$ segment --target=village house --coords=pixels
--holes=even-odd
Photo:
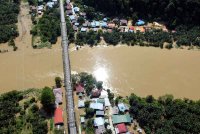
[[[53,1],[55,5],[58,4],[58,0],[52,0],[52,3]]]
[[[76,19],[74,15],[70,15],[69,17],[71,21],[71,22]]]
[[[126,104],[122,103],[119,103],[118,106],[120,112],[125,112],[129,110],[129,108]]]
[[[104,103],[105,107],[107,107],[111,106],[110,100],[108,98],[104,98],[105,104]]]
[[[85,101],[83,100],[78,100],[78,108],[84,108],[85,106]]]
[[[112,29],[115,28],[115,23],[110,23],[112,22],[108,23],[108,28]]]
[[[98,30],[98,28],[93,28],[93,31],[97,32]]]
[[[66,14],[69,15],[73,15],[73,14],[72,10],[66,10]]]
[[[117,124],[115,128],[115,132],[118,134],[124,133],[128,132],[128,130],[125,124],[123,123],[119,124]]]
[[[95,134],[103,134],[106,130],[104,125],[100,125],[102,126],[98,126],[95,130]]]
[[[87,28],[83,27],[81,28],[81,32],[86,32],[87,30]]]
[[[66,5],[65,8],[67,10],[72,10],[72,7],[70,3]]]
[[[101,91],[97,89],[93,89],[91,93],[91,97],[94,98],[99,98],[99,97],[101,93]]]
[[[79,16],[85,17],[87,15],[85,14],[87,13],[83,12],[78,13],[81,15]]]
[[[57,89],[53,89],[53,91],[55,98],[55,104],[57,105],[62,104],[62,89],[60,88],[55,88]]]
[[[85,91],[83,86],[80,84],[76,84],[75,88],[77,96],[79,93],[84,93],[84,91]]]
[[[101,103],[96,103],[92,102],[92,104],[91,102],[89,107],[95,110],[104,110],[103,104]]]
[[[117,124],[124,123],[130,124],[132,120],[129,114],[125,114],[123,115],[112,115],[112,120],[113,124]]]
[[[142,26],[135,26],[135,32],[139,32],[144,33],[145,32],[145,28]]]
[[[73,30],[77,32],[78,31],[78,27],[73,25]]]
[[[84,124],[85,122],[85,117],[81,117],[80,120],[81,120],[81,124]]]
[[[145,24],[145,22],[144,21],[139,19],[136,23],[137,26],[141,26]]]
[[[96,117],[94,120],[94,126],[96,127],[104,125],[105,122],[103,117]]]
[[[34,6],[30,6],[30,9],[31,13],[36,13],[37,12],[37,8]]]
[[[102,22],[101,27],[103,28],[107,28],[108,27],[107,22]]]
[[[111,21],[114,22],[115,24],[119,24],[119,19],[117,18],[115,18]]]
[[[99,98],[98,100],[97,98],[97,103],[102,103],[104,105],[105,104],[105,100],[103,98]]]
[[[127,20],[123,19],[120,20],[120,25],[123,26],[127,26],[128,22]]]
[[[94,28],[96,27],[96,24],[94,20],[92,23],[91,21],[91,27]]]
[[[87,27],[88,26],[88,22],[86,22],[82,24],[83,27]]]
[[[73,25],[78,26],[79,26],[79,23],[77,22]]]
[[[118,107],[114,106],[113,108],[112,106],[112,114],[115,115],[119,114],[119,110]]]
[[[134,32],[135,29],[134,26],[130,26],[129,29],[130,32]]]
[[[55,110],[54,115],[54,122],[55,126],[60,125],[58,126],[63,125],[63,121],[64,123],[63,118],[63,113],[62,108],[57,107]]]
[[[104,113],[105,115],[104,111],[97,110],[96,113],[96,117],[104,117]]]
[[[106,22],[107,22],[107,18],[103,18],[103,21]]]
[[[80,10],[80,8],[78,7],[74,7],[73,9],[75,13],[78,13]]]
[[[100,27],[100,22],[99,21],[95,21],[95,25],[96,27]]]

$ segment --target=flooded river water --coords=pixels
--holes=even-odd
[[[119,47],[104,47],[88,48],[84,48],[78,51],[71,52],[71,57],[72,69],[79,72],[86,71],[94,74],[99,80],[103,80],[105,85],[108,87],[112,87],[113,90],[121,95],[126,96],[131,94],[129,93],[134,93],[141,96],[152,95],[157,97],[161,95],[168,94],[172,94],[176,97],[180,98],[187,97],[193,99],[200,99],[200,87],[199,83],[200,77],[200,61],[198,57],[200,57],[200,53],[198,51],[178,50],[174,49],[170,50],[156,48],[146,47],[135,47],[121,46]]]
[[[122,96],[130,95],[131,92],[141,96],[152,95],[157,96],[168,94],[172,94],[176,97],[180,98],[187,97],[195,100],[200,98],[200,87],[199,83],[200,77],[200,52],[190,50],[177,50],[175,49],[169,50],[147,47],[137,47],[120,46],[114,47],[97,47],[93,48],[85,47],[77,51],[72,48],[70,50],[71,66],[73,71],[80,72],[88,72],[93,74],[99,80],[104,81],[104,85]],[[61,48],[59,44],[50,49],[33,50],[32,48],[26,48],[20,49],[16,52],[9,52],[4,54],[0,54],[0,62],[1,60],[0,69],[0,91],[3,92],[15,89],[22,89],[35,87],[37,88],[45,86],[52,86],[54,83],[54,78],[57,76],[63,76],[62,69],[62,65]]]

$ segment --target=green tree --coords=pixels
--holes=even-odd
[[[95,132],[93,125],[94,120],[93,119],[89,119],[86,124],[87,128],[86,126],[86,134],[94,134]]]
[[[102,89],[103,87],[103,82],[101,81],[97,81],[96,85],[97,89]]]
[[[46,110],[51,110],[49,111],[53,110],[51,109],[55,102],[55,97],[53,93],[53,90],[51,88],[47,87],[43,88],[41,96],[41,102],[43,106]]]
[[[62,81],[60,77],[56,77],[55,80],[56,86],[57,88],[61,88],[62,84],[61,83]]]
[[[15,39],[11,38],[8,43],[9,46],[13,46],[14,48],[15,44],[14,40]]]
[[[92,118],[94,115],[94,109],[90,108],[86,108],[85,111],[87,119],[88,118]]]
[[[77,21],[81,26],[84,22],[85,24],[85,19],[83,17],[79,17]]]
[[[90,102],[91,101],[85,101],[85,107],[88,108],[89,108]]]

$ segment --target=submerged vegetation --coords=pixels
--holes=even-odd
[[[18,14],[20,10],[19,6],[20,2],[19,0],[9,0],[11,1],[5,0],[0,0],[0,43],[4,43],[8,41],[13,38],[17,37],[18,35],[17,27],[15,23],[19,22],[18,21]]]

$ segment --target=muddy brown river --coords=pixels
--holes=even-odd
[[[156,97],[167,94],[172,94],[177,98],[184,98],[184,97],[196,100],[200,98],[200,51],[175,49],[169,50],[150,47],[140,47],[136,46],[132,47],[124,46],[117,46],[115,47],[111,46],[107,47],[102,46],[92,48],[84,47],[77,51],[72,46],[70,49],[71,64],[73,72],[88,72],[93,74],[97,79],[103,81],[105,87],[110,88],[117,94],[124,96],[130,95],[130,93],[134,93],[140,96],[153,95]],[[9,49],[9,52],[5,53],[0,53],[0,93],[6,92],[12,90],[20,90],[30,88],[40,88],[46,86],[54,86],[54,77],[59,76],[63,77],[62,54],[60,43],[61,42],[59,37],[57,44],[51,49],[44,49],[34,50],[31,46],[31,36],[29,32],[32,26],[30,16],[28,13],[29,8],[24,4],[21,8],[21,21],[19,21],[18,27],[20,35],[15,41],[15,42],[19,49],[15,52],[5,44],[0,44],[0,49]]]
[[[110,88],[116,93],[123,96],[131,95],[129,93],[134,93],[140,96],[153,95],[156,97],[167,94],[173,94],[176,98],[181,98],[185,97],[197,100],[200,98],[200,87],[199,83],[200,77],[200,59],[199,61],[200,51],[184,50],[179,50],[175,49],[169,50],[147,47],[127,47],[129,46],[105,47],[102,46],[93,48],[85,47],[77,51],[73,48],[70,49],[70,54],[72,70],[76,72],[83,72],[83,71],[91,73],[99,80],[105,81],[104,82],[105,87]],[[16,52],[11,52],[0,55],[1,66],[0,67],[0,86],[1,92],[3,92],[14,89],[37,88],[45,86],[53,86],[55,76],[63,76],[62,72],[61,47],[57,45],[50,49],[33,50],[32,48],[27,48],[21,49]]]
[[[181,98],[185,97],[193,99],[200,99],[200,87],[199,83],[200,77],[200,61],[198,57],[200,57],[200,53],[198,51],[178,50],[175,49],[169,50],[155,48],[139,47],[134,47],[122,46],[120,47],[107,47],[85,48],[71,53],[71,61],[73,70],[80,72],[85,71],[92,73],[100,80],[104,81],[105,86],[110,87],[117,93],[124,96],[134,93],[141,96],[152,95],[157,97],[161,95],[168,94],[172,94],[176,97]]]

